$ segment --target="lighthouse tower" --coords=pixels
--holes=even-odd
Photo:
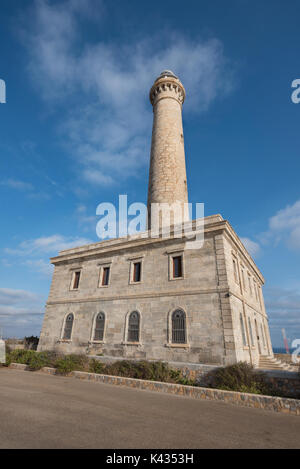
[[[152,204],[166,204],[179,206],[179,211],[174,212],[171,220],[171,224],[181,223],[183,221],[188,220],[188,211],[183,209],[188,200],[187,182],[182,117],[182,106],[186,95],[184,87],[178,78],[172,71],[166,70],[161,73],[154,83],[150,91],[150,99],[154,112],[150,165],[148,195],[148,211],[149,229],[151,225],[151,208]],[[163,219],[160,223],[164,223]]]

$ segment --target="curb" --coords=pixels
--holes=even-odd
[[[178,384],[158,382],[116,376],[106,375],[78,371],[74,371],[64,376],[73,377],[79,379],[102,383],[129,387],[137,389],[146,390],[188,397],[196,399],[219,401],[249,408],[258,408],[270,411],[284,413],[286,414],[300,416],[300,400],[285,398],[244,393],[207,388],[182,385]],[[24,371],[29,370],[27,365],[12,363],[8,368]],[[44,367],[38,371],[40,372],[52,375],[56,375],[56,368]]]

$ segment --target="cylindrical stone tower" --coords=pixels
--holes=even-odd
[[[181,208],[181,213],[179,217],[175,214],[171,219],[171,224],[175,224],[188,219],[188,214],[187,210],[183,210],[184,204],[188,202],[187,182],[182,119],[182,107],[185,97],[185,90],[179,79],[170,71],[163,71],[155,81],[150,91],[150,100],[153,107],[154,116],[153,123],[150,168],[148,194],[148,227],[151,228],[151,204],[156,203],[166,203],[171,205],[177,203]],[[163,219],[159,224],[164,223]]]

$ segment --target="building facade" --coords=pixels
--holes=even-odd
[[[153,106],[154,116],[149,180],[148,205],[150,214],[154,203],[177,203],[182,210],[173,214],[171,231],[168,236],[154,237],[141,235],[109,240],[60,252],[58,256],[50,260],[55,267],[38,350],[54,350],[66,353],[83,353],[115,357],[223,365],[244,361],[258,365],[260,356],[273,357],[267,316],[262,291],[264,279],[253,260],[228,222],[219,215],[204,217],[204,242],[201,248],[185,248],[189,233],[178,239],[174,225],[188,218],[184,205],[188,199],[181,111],[185,96],[185,91],[179,79],[171,71],[164,71],[155,82],[150,92],[150,99]],[[158,219],[159,230],[164,229],[164,217]],[[198,228],[195,220],[189,228],[195,232]],[[149,230],[154,220],[149,216]]]

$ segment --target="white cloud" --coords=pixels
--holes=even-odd
[[[275,214],[268,219],[268,229],[264,232],[261,233],[256,236],[257,242],[245,237],[241,239],[246,248],[253,257],[256,257],[261,251],[261,246],[271,245],[276,246],[280,243],[284,243],[290,250],[296,251],[300,251],[300,199],[293,204],[287,206],[283,209],[278,210]]]
[[[87,207],[83,204],[79,204],[76,209],[76,214],[75,214],[79,225],[83,230],[85,232],[90,231],[94,231],[92,232],[96,233],[96,226],[99,219],[94,215],[89,215],[88,212]]]
[[[57,255],[59,251],[60,251],[87,244],[95,242],[88,239],[79,237],[67,237],[59,234],[55,234],[47,237],[42,237],[21,242],[16,249],[6,248],[5,251],[8,254],[18,255],[22,256],[26,256],[36,254],[46,254]]]
[[[271,238],[278,240],[276,241],[284,240],[289,248],[293,250],[300,250],[300,199],[293,204],[294,205],[289,205],[283,209],[278,211],[275,215],[270,218],[269,223],[269,229],[266,234],[266,238],[270,239]]]
[[[296,338],[300,338],[300,291],[286,289],[279,287],[265,287],[264,292],[266,308],[269,316],[271,333],[274,339],[274,343],[283,347],[282,330],[284,328],[290,341]]]
[[[14,179],[9,178],[9,179],[0,182],[0,185],[9,187],[16,190],[26,191],[30,191],[33,190],[33,187],[31,183],[29,183],[22,181]]]
[[[245,247],[252,257],[257,257],[257,256],[260,252],[260,245],[256,242],[246,237],[242,237],[241,240]]]
[[[30,268],[30,269],[43,274],[43,275],[50,276],[53,274],[53,265],[48,261],[43,260],[45,259],[37,259],[35,260],[27,260],[23,263]]]
[[[163,69],[171,68],[179,75],[187,89],[187,99],[184,111],[204,112],[217,97],[226,95],[232,89],[232,64],[228,64],[224,55],[222,43],[216,39],[204,40],[191,40],[172,32],[157,34],[134,43],[116,43],[101,41],[97,43],[82,43],[81,27],[83,20],[91,20],[95,13],[100,12],[97,19],[101,22],[103,14],[102,2],[92,2],[66,1],[51,4],[44,0],[36,2],[24,34],[22,38],[27,47],[30,59],[29,72],[42,92],[44,98],[58,106],[68,100],[69,114],[63,114],[60,106],[60,130],[68,149],[77,160],[77,173],[90,184],[106,186],[115,182],[120,178],[136,176],[139,169],[149,161],[152,111],[148,98],[148,92],[154,80]]]
[[[7,266],[20,266],[31,269],[30,270],[49,277],[53,274],[53,267],[50,263],[49,258],[58,255],[59,251],[65,250],[84,245],[93,243],[96,241],[81,237],[69,237],[56,234],[55,235],[22,241],[16,248],[5,248],[4,251],[12,260],[11,264],[7,258],[1,261]]]
[[[21,290],[17,290],[5,288],[0,288],[0,327],[3,331],[4,336],[17,337],[21,337],[25,335],[38,334],[41,327],[44,310],[44,301],[40,296],[32,292]]]

